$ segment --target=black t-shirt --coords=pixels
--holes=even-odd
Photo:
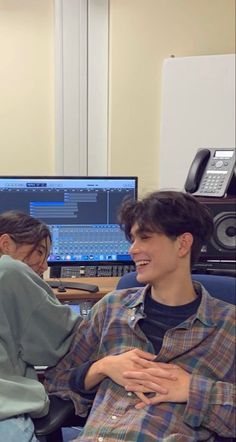
[[[198,308],[201,301],[201,296],[199,293],[196,299],[189,303],[184,305],[176,306],[169,306],[158,302],[154,300],[151,296],[151,290],[146,295],[144,306],[144,313],[147,316],[139,321],[139,325],[145,335],[148,339],[153,344],[156,354],[158,354],[162,346],[163,339],[166,332],[168,330],[175,327],[183,322],[191,316],[195,314]]]

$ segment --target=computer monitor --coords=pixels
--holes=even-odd
[[[118,210],[125,196],[136,200],[137,194],[137,177],[80,177],[48,176],[44,177],[28,176],[0,176],[0,212],[11,210],[16,210],[25,212],[47,224],[52,234],[52,245],[48,262],[49,266],[57,265],[81,265],[109,263],[132,263],[128,250],[129,244],[120,228],[117,218]]]

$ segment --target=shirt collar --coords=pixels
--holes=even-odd
[[[199,319],[201,322],[207,326],[212,326],[216,325],[216,319],[214,313],[214,309],[213,302],[212,302],[215,298],[211,296],[203,286],[198,282],[194,281],[194,286],[196,289],[196,291],[201,291],[202,295],[201,302],[198,309],[196,313],[195,319]]]
[[[127,295],[128,295],[125,299],[124,304],[127,308],[132,309],[140,305],[144,305],[144,301],[146,294],[150,288],[150,285],[146,285],[145,287],[134,288],[130,289],[127,290]]]
[[[214,309],[212,303],[213,298],[202,285],[198,282],[194,281],[194,286],[197,292],[202,293],[202,298],[200,304],[196,313],[192,319],[194,321],[197,319],[207,326],[215,326],[216,322],[214,315]],[[128,289],[127,294],[128,295],[124,302],[124,304],[128,309],[132,309],[137,307],[140,305],[144,305],[144,300],[147,293],[150,289],[150,285],[147,285],[144,287]]]

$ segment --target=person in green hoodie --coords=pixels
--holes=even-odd
[[[58,301],[49,285],[42,278],[43,273],[47,268],[47,260],[51,243],[50,231],[46,225],[34,218],[21,212],[9,211],[0,215],[0,431],[1,439],[10,442],[32,442],[37,440],[34,431],[34,427],[31,418],[45,416],[49,408],[49,399],[43,385],[38,381],[37,374],[34,367],[38,365],[45,366],[54,366],[69,349],[74,330],[82,319],[71,310],[69,306],[63,305]]]

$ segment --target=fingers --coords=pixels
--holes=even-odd
[[[177,372],[178,374],[179,367],[175,365],[171,364],[167,364],[155,362],[151,362],[153,363],[149,363],[149,368],[148,372],[153,375],[155,376],[156,375],[168,378],[172,377],[176,377]]]
[[[150,399],[142,393],[138,392],[135,392],[136,396],[142,401],[141,404],[142,402],[144,406],[147,405],[149,405],[150,401]]]
[[[157,394],[154,397],[150,398],[149,399],[149,403],[147,404],[143,402],[143,401],[136,404],[135,407],[137,409],[141,409],[146,407],[146,405],[155,405],[162,402],[167,402],[167,397],[165,395],[161,395]]]
[[[158,369],[163,373],[163,377],[167,371],[175,370],[173,369],[179,369],[178,365],[167,363],[159,362],[155,360],[156,356],[138,349],[134,349],[134,356],[136,360],[139,364],[145,368],[149,368]]]
[[[140,393],[152,393],[157,391],[154,391],[149,387],[137,384],[128,384],[124,386],[125,390],[129,392]]]
[[[166,402],[170,400],[167,395],[156,394],[154,397],[150,398],[149,404],[152,405],[153,405],[157,404],[161,402]]]
[[[150,361],[155,360],[153,359],[157,356],[155,355],[137,348],[135,350],[134,348],[134,353],[138,356],[145,359]]]
[[[158,367],[158,368],[166,370],[175,369],[179,369],[179,366],[175,364],[160,362],[159,362],[155,360],[153,362],[155,363],[154,367]]]
[[[162,394],[166,394],[170,391],[167,388],[163,387],[162,386],[155,383],[149,382],[150,383],[145,383],[145,385],[139,384],[130,384],[132,383],[125,385],[126,392],[127,391],[138,392],[147,393],[152,392]]]
[[[140,369],[151,368],[152,361],[151,363],[151,361],[140,357],[135,355],[134,357],[134,361],[137,365],[137,368],[140,367]]]
[[[141,409],[147,407],[145,406],[147,405],[142,402],[138,403],[135,405],[136,410],[137,409]]]
[[[163,378],[167,373],[167,371],[170,371],[175,369],[179,369],[178,365],[169,363],[162,362],[158,362],[156,359],[156,355],[153,354],[142,350],[137,348],[132,349],[134,350],[129,350],[123,354],[130,353],[132,361],[144,368],[148,368],[159,369],[161,374],[159,375],[163,374]]]
[[[143,352],[140,350],[135,350],[135,351],[132,355],[132,359],[134,363],[141,368],[147,368],[152,366],[152,361],[155,356],[151,354]]]
[[[141,380],[145,381],[150,380],[158,380],[158,377],[161,378],[172,380],[176,380],[177,378],[176,374],[175,373],[170,371],[157,368],[148,368],[144,371],[125,371],[123,374],[124,378],[131,379]]]

